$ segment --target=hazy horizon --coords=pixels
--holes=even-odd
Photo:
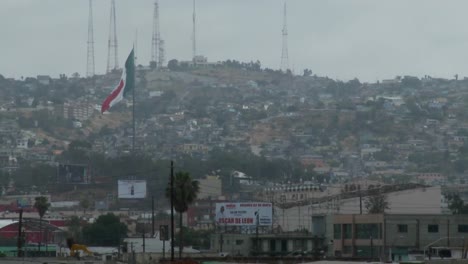
[[[343,1],[337,0],[296,0],[288,2],[289,60],[291,68],[299,75],[305,67],[311,69],[314,74],[345,80],[356,78],[372,82],[401,75],[407,75],[452,78],[456,73],[462,78],[468,75],[468,39],[467,18],[464,11],[468,8],[468,2],[459,0],[446,4],[440,1],[423,0],[411,1],[398,0],[386,2],[366,0]],[[0,15],[4,26],[0,30],[2,38],[3,55],[0,65],[0,73],[6,77],[18,78],[25,76],[71,74],[77,71],[82,76],[86,74],[88,14],[88,1],[82,0],[5,0],[0,3]],[[207,56],[210,62],[231,59],[242,61],[261,61],[263,67],[279,69],[281,54],[282,0],[229,1],[197,0],[197,38],[198,54]],[[137,29],[138,33],[137,55],[139,64],[147,65],[150,59],[153,10],[153,0],[124,1],[116,0],[117,24],[119,48],[119,62],[121,66],[133,43]],[[161,35],[166,44],[166,62],[171,59],[186,60],[191,59],[192,1],[174,1],[160,0],[160,11]],[[95,0],[93,5],[96,74],[104,74],[106,67],[110,0]]]

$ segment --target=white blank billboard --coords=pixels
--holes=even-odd
[[[146,180],[118,180],[118,198],[127,199],[138,199],[145,198],[146,196]]]
[[[272,226],[272,203],[252,202],[248,202],[246,203],[216,203],[216,215],[215,220],[218,225],[225,226],[256,226],[258,221],[259,226]]]

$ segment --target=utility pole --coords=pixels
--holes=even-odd
[[[360,188],[359,189],[359,197],[360,209],[360,213],[362,216],[362,194]]]
[[[152,221],[151,219],[152,225],[152,237],[154,237],[155,233],[155,226],[154,228],[155,221],[154,206],[154,194],[152,197]]]
[[[142,245],[143,253],[145,253],[145,228],[143,228],[142,239]],[[145,226],[145,223],[142,225]]]
[[[17,247],[17,257],[21,257],[23,255],[22,252],[22,243],[23,245],[22,236],[23,238],[22,229],[22,223],[23,213],[23,209],[20,209],[19,214],[18,232]]]
[[[174,261],[174,163],[171,159],[170,176],[170,193],[171,197],[170,201],[171,211],[171,261]]]

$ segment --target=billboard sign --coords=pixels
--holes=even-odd
[[[245,203],[216,203],[216,215],[215,220],[218,225],[233,226],[256,226],[257,224],[260,226],[271,226],[273,222],[272,219],[272,203],[252,202]]]
[[[123,199],[138,199],[145,198],[146,196],[146,180],[118,180],[118,198]]]
[[[85,184],[90,182],[90,178],[88,169],[88,165],[59,164],[58,169],[58,182],[60,183],[79,184]]]

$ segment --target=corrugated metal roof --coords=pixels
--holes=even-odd
[[[0,229],[1,229],[9,225],[17,223],[19,221],[7,219],[0,219]]]

